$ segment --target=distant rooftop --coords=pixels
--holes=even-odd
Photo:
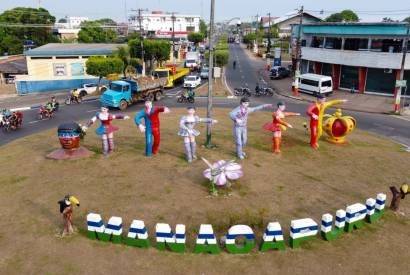
[[[111,54],[115,51],[120,47],[127,47],[127,44],[114,44],[92,43],[50,43],[24,52],[24,54],[29,56],[44,55],[92,55],[107,54]]]

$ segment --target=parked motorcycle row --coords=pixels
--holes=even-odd
[[[264,96],[272,96],[274,95],[274,91],[272,88],[268,87],[261,87],[258,85],[257,85],[253,94],[257,97]],[[234,89],[234,94],[235,96],[244,97],[242,96],[251,97],[252,95],[251,90],[247,87],[240,87]]]

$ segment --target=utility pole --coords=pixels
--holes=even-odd
[[[271,54],[270,53],[271,49],[271,13],[268,13],[268,21],[269,19],[268,26],[269,26],[268,33],[268,38],[267,53]]]
[[[301,33],[303,21],[303,16],[304,8],[302,5],[301,8],[299,12],[300,18],[298,30],[298,34],[296,48],[296,66],[294,74],[294,96],[298,96],[298,85],[300,73],[301,53]]]
[[[138,17],[139,27],[140,39],[141,55],[142,63],[143,67],[142,70],[142,75],[145,76],[145,60],[144,43],[144,35],[142,27],[142,22],[143,18],[142,17],[142,12],[147,10],[145,9],[138,9]]]
[[[175,21],[176,19],[175,14],[176,13],[172,12],[172,17],[171,15],[172,23],[172,58],[174,66],[176,64],[175,59]]]
[[[210,22],[209,35],[209,71],[210,75],[208,81],[208,91],[207,118],[211,119],[212,117],[212,106],[213,92],[214,70],[214,47],[213,42],[214,26],[215,4],[215,0],[211,0]],[[213,147],[212,142],[212,127],[211,123],[207,123],[207,137],[205,146],[208,148],[212,148]]]
[[[410,22],[407,23],[407,28],[406,35],[404,43],[402,60],[401,65],[400,78],[400,80],[403,84],[404,74],[404,69],[406,58],[407,50],[409,46],[410,23]],[[402,92],[403,88],[405,93],[406,89],[407,88],[402,86],[404,85],[402,85],[399,86],[396,95],[394,107],[394,111],[396,114],[400,114],[400,104]]]

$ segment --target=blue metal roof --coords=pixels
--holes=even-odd
[[[65,51],[34,51],[30,50],[28,51],[24,51],[24,54],[28,56],[45,56],[43,55],[52,56],[58,55],[56,56],[65,55],[104,55],[111,54],[114,52],[111,50],[81,50],[75,51],[77,50]]]
[[[306,24],[302,26],[302,33],[307,34],[316,34],[343,35],[354,35],[395,36],[405,36],[407,26],[403,23],[394,23],[390,24],[382,23],[319,23],[317,24]],[[299,26],[294,25],[293,31],[293,35],[297,35],[297,31]]]

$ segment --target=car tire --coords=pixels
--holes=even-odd
[[[87,92],[83,90],[81,92],[80,90],[79,96],[82,97],[86,96],[87,94]]]
[[[128,106],[128,104],[125,100],[121,100],[119,105],[119,109],[122,111],[124,111]]]

